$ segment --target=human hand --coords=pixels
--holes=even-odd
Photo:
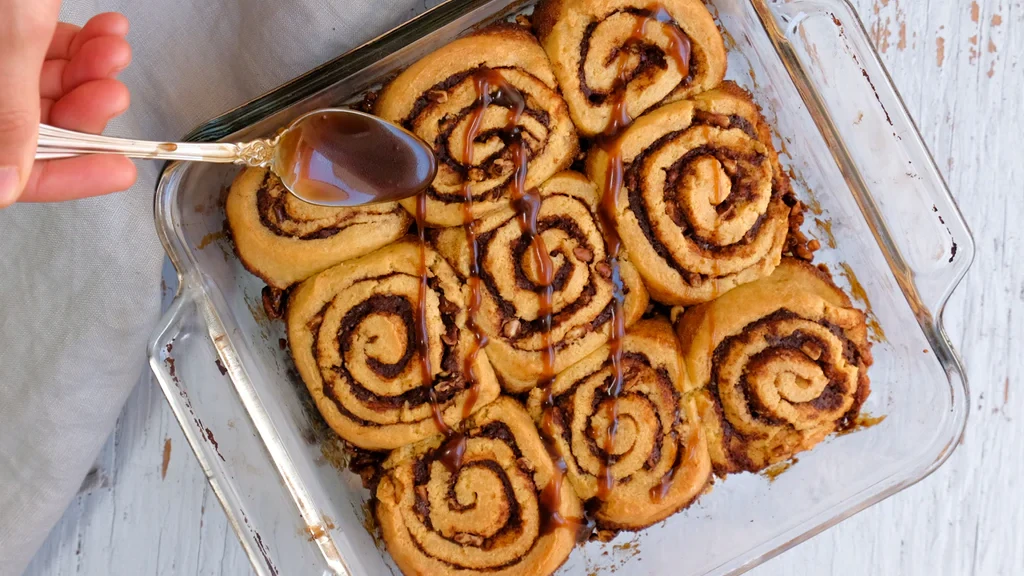
[[[118,12],[96,15],[82,27],[57,22],[60,0],[0,0],[0,209],[16,202],[58,201],[87,197],[126,189],[136,180],[136,168],[130,159],[115,155],[98,155],[34,162],[39,122],[73,130],[100,133],[109,120],[123,113],[129,106],[129,94],[126,86],[114,77],[131,62],[131,49],[126,39],[128,20]]]

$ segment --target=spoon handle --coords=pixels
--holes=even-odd
[[[257,167],[269,166],[274,153],[276,139],[260,139],[244,143],[176,143],[135,140],[103,136],[72,131],[41,124],[39,128],[39,137],[35,160],[57,159],[92,154],[118,154],[133,158],[200,161],[220,163],[234,163]]]

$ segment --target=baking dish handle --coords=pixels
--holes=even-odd
[[[230,511],[227,516],[253,566],[261,576],[275,574],[270,551],[245,519],[245,527],[238,521],[252,515],[237,489],[239,482],[223,481],[232,477],[230,468],[242,458],[252,467],[256,464],[255,459],[237,451],[234,435],[246,432],[247,424],[239,422],[235,430],[213,430],[205,425],[200,411],[205,404],[200,397],[195,408],[190,398],[194,394],[203,394],[202,390],[218,387],[229,390],[216,349],[209,336],[208,324],[201,309],[204,301],[198,289],[182,283],[178,293],[162,318],[150,341],[149,360],[151,368],[214,492],[226,510]]]
[[[782,1],[750,0],[777,50],[787,64],[787,70],[829,148],[911,306],[922,323],[938,326],[946,301],[973,261],[975,250],[973,238],[951,194],[853,8],[845,0],[810,0]]]

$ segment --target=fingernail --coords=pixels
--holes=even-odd
[[[17,200],[20,181],[17,168],[13,166],[0,166],[0,208],[4,208],[13,203]]]

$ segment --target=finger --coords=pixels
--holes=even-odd
[[[129,65],[131,58],[131,48],[129,43],[121,37],[106,36],[93,39],[87,42],[70,61],[66,59],[46,59],[43,64],[40,79],[40,97],[57,100],[67,92],[88,81],[114,76]]]
[[[62,22],[58,22],[46,54],[46,59],[62,59],[67,60],[71,58],[70,50],[71,42],[81,29],[79,26]]]
[[[0,96],[0,208],[13,203],[18,197],[29,175],[33,160],[40,109],[39,86],[42,64],[56,25],[59,0],[38,0],[31,2],[3,2],[0,6]]]
[[[107,12],[92,17],[73,38],[70,44],[68,53],[72,57],[91,39],[103,36],[125,37],[129,28],[129,22],[125,16],[116,12]]]
[[[61,59],[44,60],[41,71],[39,86],[40,98],[55,100],[59,98],[64,94],[63,81],[64,71],[70,61]]]
[[[127,189],[136,181],[137,173],[134,163],[124,156],[112,155],[95,155],[56,160],[36,162],[20,201],[27,202],[45,202],[69,200],[100,195]]]
[[[113,36],[103,36],[94,38],[86,42],[77,52],[63,69],[61,88],[63,93],[67,93],[86,82],[114,76],[129,65],[131,58],[131,49],[129,44],[124,38]]]
[[[40,98],[40,122],[43,123],[51,124],[49,119],[50,111],[55,101],[54,99]]]
[[[129,107],[130,95],[123,83],[113,79],[92,80],[81,85],[54,102],[49,111],[48,122],[52,125],[72,130],[95,133],[100,133],[110,119],[122,113]]]

